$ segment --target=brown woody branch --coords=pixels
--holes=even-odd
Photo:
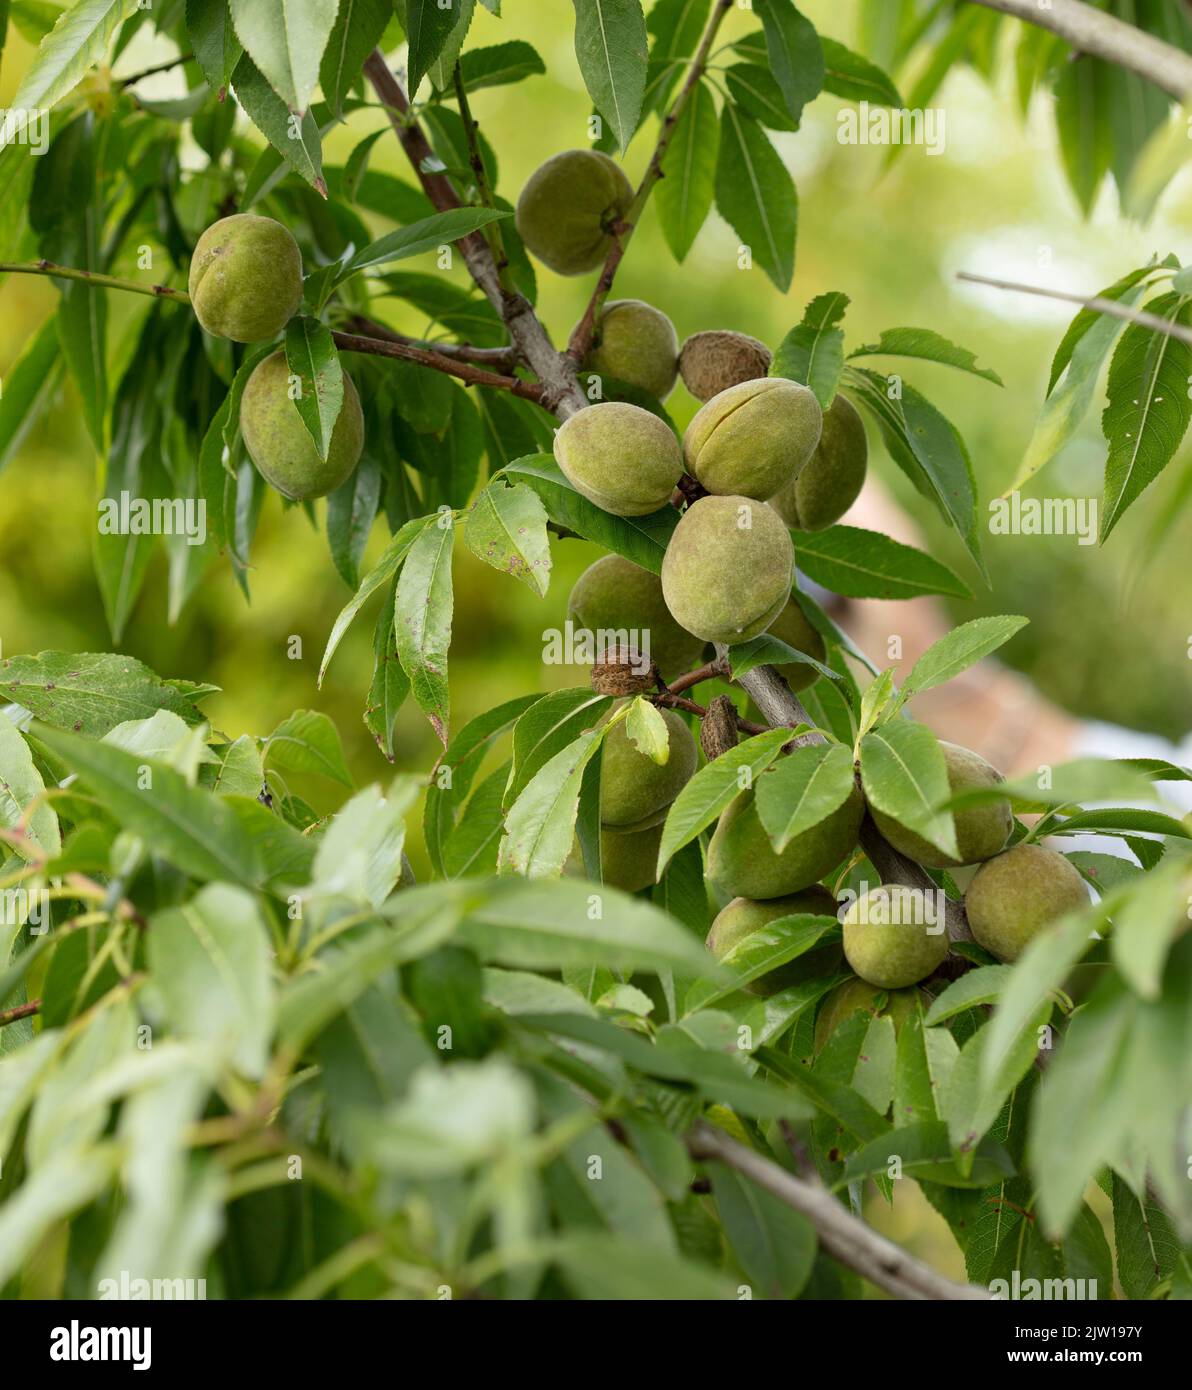
[[[37,1014],[43,1005],[41,999],[36,999],[0,1012],[0,1027]]]
[[[524,363],[534,372],[542,386],[540,403],[563,420],[588,404],[569,363],[556,351],[531,305],[520,292],[505,289],[489,243],[480,233],[473,233],[458,242],[471,276],[500,314]],[[364,72],[388,114],[391,124],[433,207],[444,212],[464,205],[448,176],[434,170],[435,154],[411,111],[406,94],[378,49],[364,63]]]
[[[1015,17],[1059,35],[1079,52],[1103,59],[1150,81],[1177,100],[1183,101],[1192,91],[1192,56],[1147,32],[1081,0],[1010,0],[970,0],[986,7]]]
[[[436,353],[441,356],[495,369],[501,368],[510,371],[518,364],[518,351],[511,346],[486,348],[467,343],[433,342],[408,336],[363,315],[354,315],[345,322],[347,331],[393,343],[399,343]]]
[[[721,1130],[701,1120],[686,1137],[690,1155],[701,1162],[718,1162],[735,1170],[802,1215],[814,1225],[821,1250],[897,1298],[919,1300],[988,1300],[991,1296],[985,1288],[949,1280],[859,1220],[819,1181],[798,1177],[749,1147],[742,1145]]]
[[[334,331],[332,337],[337,346],[343,351],[408,360],[453,376],[470,386],[484,386],[507,391],[514,395],[542,404],[543,388],[540,384],[526,381],[516,376],[499,374],[431,349],[419,347],[405,342]]]

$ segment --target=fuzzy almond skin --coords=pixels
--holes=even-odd
[[[924,992],[911,989],[890,991],[870,984],[858,978],[846,981],[828,993],[816,1018],[814,1049],[818,1055],[837,1028],[855,1013],[863,1010],[873,1017],[888,1016],[894,1021],[896,1035],[900,1033],[902,1025],[914,1010],[917,995],[922,995],[925,1008],[929,1006],[928,996]]]
[[[694,334],[685,340],[679,359],[679,370],[687,390],[702,403],[734,385],[768,376],[773,355],[765,344],[748,335],[729,330],[710,330]]]
[[[944,961],[949,949],[948,937],[942,923],[928,921],[925,902],[921,894],[901,885],[883,885],[872,889],[850,906],[843,919],[845,956],[852,969],[863,980],[882,989],[898,989],[913,985],[933,974]]]
[[[576,627],[594,633],[649,634],[649,658],[654,661],[665,678],[671,678],[694,668],[703,652],[703,642],[679,626],[666,607],[660,577],[619,555],[609,554],[599,559],[580,575],[569,596],[567,616]],[[643,656],[647,655],[639,640],[632,643]]]
[[[767,630],[789,602],[794,576],[794,550],[788,530],[774,511],[765,504],[743,496],[706,496],[689,506],[669,540],[662,567],[662,591],[671,614],[682,627],[703,640],[731,645],[745,642]]]
[[[812,626],[793,597],[767,630],[768,634],[822,663],[826,656],[826,647],[822,637]],[[819,674],[812,666],[790,661],[775,668],[786,680],[792,692],[798,692],[809,687],[819,678]]]
[[[886,814],[873,809],[872,814],[875,824],[892,847],[915,863],[931,868],[950,868],[988,860],[1003,849],[1013,829],[1013,816],[1008,798],[993,803],[957,809],[953,812],[960,858],[952,859],[922,838],[897,823]],[[950,791],[955,794],[967,790],[997,786],[1005,780],[1001,773],[972,750],[941,740],[947,771]]]
[[[811,457],[819,441],[824,417],[815,395],[802,384],[779,377],[766,377],[734,385],[709,400],[692,419],[684,435],[683,448],[687,470],[708,492],[719,495],[743,495],[761,500],[771,498],[796,478]]]
[[[824,417],[821,438],[809,461],[795,479],[773,497],[772,504],[791,527],[807,531],[818,531],[834,524],[848,511],[860,494],[867,472],[868,446],[864,424],[857,410],[845,396],[838,394]]]
[[[641,300],[619,300],[607,304],[600,319],[598,343],[589,354],[584,364],[586,370],[637,388],[660,402],[674,389],[678,371],[678,338],[672,321],[659,310]]]
[[[612,245],[611,228],[624,217],[632,201],[634,191],[620,165],[599,150],[579,149],[558,153],[540,166],[525,184],[516,206],[516,227],[530,252],[559,275],[576,276],[595,269],[603,263]]]
[[[194,249],[189,268],[188,291],[194,312],[204,330],[214,336],[248,344],[270,338],[280,331],[299,308],[303,290],[302,261],[298,245],[288,229],[272,218],[249,214],[236,214],[217,221],[203,232]]]
[[[739,944],[774,921],[787,916],[801,914],[836,917],[837,901],[823,885],[816,884],[804,891],[779,898],[759,901],[738,897],[729,902],[714,919],[706,939],[707,948],[720,960]],[[816,948],[745,985],[745,991],[764,998],[813,976],[826,974],[838,966],[840,955],[838,947]]]
[[[289,371],[284,350],[267,356],[251,373],[241,398],[240,421],[246,449],[260,473],[275,489],[291,500],[308,500],[331,493],[350,476],[359,461],[364,439],[364,421],[357,391],[349,376],[344,373],[344,402],[332,434],[327,460],[320,459],[314,442],[288,393]]]
[[[779,898],[809,888],[842,862],[855,846],[866,803],[855,787],[847,800],[826,819],[792,840],[780,854],[776,854],[758,815],[753,789],[741,792],[723,812],[707,851],[707,875],[724,892],[755,899]]]
[[[604,402],[585,408],[566,420],[554,436],[554,456],[563,472],[580,493],[602,509],[621,516],[647,515],[667,504],[683,470],[679,442],[664,421],[641,407],[623,402]]]
[[[635,893],[654,884],[657,880],[656,868],[663,828],[661,821],[656,826],[637,831],[623,832],[607,829],[601,831],[601,870],[604,883],[629,893]]]
[[[674,710],[661,709],[669,733],[669,754],[665,764],[658,764],[641,752],[628,735],[626,721],[622,720],[612,727],[602,745],[600,804],[602,826],[624,830],[647,828],[662,820],[670,805],[694,773],[698,759],[694,739],[686,723]]]
[[[1034,938],[1065,914],[1086,908],[1092,899],[1079,871],[1061,854],[1038,844],[1019,844],[982,864],[969,886],[964,899],[970,927],[977,942],[1003,962],[1015,962]]]

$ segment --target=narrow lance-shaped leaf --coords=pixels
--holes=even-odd
[[[287,105],[298,112],[306,111],[318,80],[320,62],[336,19],[338,0],[228,0],[237,35],[257,66]]]
[[[506,210],[483,208],[457,208],[442,212],[400,228],[363,247],[345,266],[340,276],[341,281],[366,268],[416,256],[465,237],[491,223],[511,216]]]
[[[801,117],[802,109],[818,95],[823,86],[825,73],[824,55],[816,29],[796,8],[791,0],[757,0],[756,6],[761,15],[770,67],[784,95],[789,112],[797,120]]]
[[[1030,619],[1014,616],[999,616],[976,619],[961,625],[936,642],[917,660],[903,685],[904,698],[945,683],[1001,646],[1025,626]]]
[[[791,329],[776,352],[770,370],[770,376],[786,377],[808,386],[814,392],[824,412],[829,409],[835,397],[843,366],[843,331],[839,325],[851,300],[842,292],[829,292],[813,299],[806,308],[802,322]]]
[[[318,123],[308,110],[296,127],[291,111],[249,57],[245,55],[238,62],[231,79],[236,98],[249,117],[284,161],[320,194],[326,198],[326,184],[322,174],[322,154]]]
[[[645,20],[640,0],[573,0],[576,15],[575,50],[584,83],[597,109],[610,128],[621,151],[627,147],[638,125],[646,81],[648,40]]]
[[[813,580],[836,593],[851,597],[894,599],[934,593],[971,598],[970,590],[953,572],[935,558],[880,533],[838,524],[823,531],[798,533],[798,558],[800,569]]]
[[[397,586],[395,616],[398,653],[416,701],[429,719],[440,741],[446,746],[449,735],[449,693],[447,667],[453,611],[452,553],[454,541],[454,521],[447,512],[438,521],[422,530],[410,548]]]
[[[1101,420],[1108,447],[1100,538],[1103,543],[1126,510],[1167,466],[1185,435],[1192,413],[1187,384],[1192,377],[1192,347],[1169,335],[1133,323],[1127,327],[1112,357],[1108,382],[1108,403]],[[1174,324],[1192,325],[1192,300],[1173,292],[1148,302],[1145,310]]]
[[[889,356],[910,357],[951,366],[982,378],[1000,386],[1004,384],[998,374],[991,369],[980,367],[973,353],[954,344],[933,330],[918,328],[894,328],[883,331],[877,342],[864,345],[851,351],[848,357]]]
[[[468,513],[464,529],[464,540],[470,550],[493,568],[518,578],[540,596],[544,596],[548,588],[551,563],[546,511],[538,495],[528,486],[496,478],[479,496]]]
[[[948,796],[947,770],[943,754],[935,735],[924,725],[896,718],[863,736],[860,753],[862,780],[866,796],[871,805],[951,857],[957,857],[956,831],[951,814],[936,809]]]
[[[345,392],[342,368],[337,350],[329,329],[317,320],[305,315],[298,315],[286,326],[285,349],[290,376],[299,378],[297,390],[290,393],[296,408],[322,459],[327,459],[333,430],[342,408]]]
[[[365,60],[379,42],[392,13],[392,7],[384,0],[339,0],[338,14],[320,64],[320,85],[325,99],[334,114],[341,114],[350,88],[359,77]]]
[[[675,125],[662,165],[664,175],[654,194],[661,226],[668,245],[678,261],[684,260],[710,211],[714,195],[720,131],[712,91],[701,81],[691,92]]]
[[[797,224],[797,193],[788,171],[759,123],[730,102],[725,102],[721,120],[721,135],[716,174],[716,204],[742,241],[742,257],[748,254],[783,293],[789,288],[794,271]]]

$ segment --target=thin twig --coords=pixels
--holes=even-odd
[[[729,679],[729,668],[724,661],[717,659],[683,675],[668,684],[664,693],[677,694],[710,679]]]
[[[657,143],[624,220],[615,227],[613,242],[590,300],[570,339],[567,354],[575,365],[582,364],[588,355],[601,313],[612,287],[615,276],[653,189],[663,176],[662,164],[678,121],[691,95],[703,76],[716,35],[728,11],[732,8],[733,0],[716,0],[716,4],[682,87],[663,120]]]
[[[961,281],[983,285],[1007,291],[1024,293],[1074,304],[1142,326],[1192,344],[1192,328],[1172,322],[1154,314],[1099,296],[1085,296],[1074,293],[982,276],[974,273],[960,271],[955,278]]]
[[[111,288],[147,296],[167,299],[181,303],[189,303],[189,297],[185,291],[160,284],[150,284],[83,269],[66,266],[44,259],[33,262],[11,263],[0,261],[0,274],[31,274],[86,283],[97,288]]]
[[[694,1159],[719,1162],[735,1170],[808,1219],[815,1228],[822,1251],[897,1298],[917,1300],[988,1300],[991,1296],[985,1288],[949,1280],[859,1220],[819,1182],[798,1177],[703,1120],[687,1136],[687,1148]]]
[[[479,125],[472,115],[460,64],[457,60],[454,71],[454,82],[459,112],[464,128],[469,154],[469,159],[476,185],[477,196],[484,207],[491,209],[496,207],[479,138]],[[483,231],[488,241],[503,292],[508,296],[517,292],[510,273],[509,262],[499,221],[491,222]]]
[[[36,999],[0,1012],[0,1027],[37,1014],[42,1006],[42,999]]]
[[[975,3],[1013,16],[1059,35],[1079,52],[1095,56],[1147,79],[1176,99],[1182,101],[1192,92],[1192,56],[1147,32],[1081,0],[1009,0],[970,0]]]
[[[334,331],[332,337],[337,346],[343,351],[408,360],[453,376],[471,386],[485,386],[508,391],[512,394],[538,403],[542,402],[543,388],[540,384],[497,373],[445,355],[435,350],[419,347],[402,342]]]
[[[511,371],[518,363],[517,350],[511,346],[486,348],[467,343],[442,342],[413,338],[362,315],[353,315],[346,323],[346,330],[385,341],[404,344],[435,352],[442,356],[492,368],[501,368]]]
[[[118,80],[118,84],[123,90],[138,83],[143,79],[169,71],[194,59],[194,53],[187,53],[160,63]]]

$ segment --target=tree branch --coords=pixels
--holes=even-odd
[[[0,1027],[37,1014],[43,1005],[41,999],[36,999],[0,1012]]]
[[[415,346],[409,343],[342,332],[333,330],[332,337],[337,346],[343,351],[408,360],[453,376],[471,386],[485,386],[508,391],[514,395],[542,404],[544,388],[540,384],[523,380],[519,377],[502,375],[443,354],[435,350]]]
[[[1087,296],[1021,283],[1001,280],[962,271],[955,277],[960,281],[1072,303],[1160,332],[1192,345],[1192,328],[1172,322],[1161,317],[1100,296]]]
[[[601,312],[611,290],[615,276],[653,189],[663,176],[662,164],[679,118],[693,91],[703,77],[717,33],[734,0],[717,0],[683,86],[664,119],[655,148],[623,222],[615,229],[613,242],[590,300],[570,339],[566,354],[576,366],[581,365],[588,355]]]
[[[459,62],[457,60],[454,70],[454,83],[459,113],[464,127],[469,153],[469,159],[476,185],[477,196],[484,207],[492,209],[495,204],[479,139],[479,125],[472,115]],[[509,272],[509,263],[499,222],[493,222],[483,229],[493,257],[503,294],[507,296],[518,292]]]
[[[112,288],[151,297],[170,299],[175,302],[189,304],[189,297],[185,291],[160,284],[152,284],[62,265],[43,259],[35,262],[21,263],[0,262],[0,273],[29,274],[83,282],[97,288]]]
[[[437,353],[441,356],[495,369],[502,368],[511,371],[519,361],[517,350],[511,346],[486,348],[467,343],[433,342],[408,336],[363,315],[354,315],[346,321],[346,330],[388,342],[404,344]]]
[[[563,420],[589,404],[578,383],[574,369],[564,356],[557,352],[529,302],[518,292],[507,293],[501,284],[500,275],[488,241],[478,232],[458,241],[470,273],[501,316],[523,361],[537,376],[543,387],[541,403]],[[408,98],[378,49],[365,61],[364,72],[386,110],[391,124],[433,206],[442,212],[464,205],[447,175],[434,171],[435,158],[431,146],[411,112]]]
[[[1181,102],[1192,93],[1192,57],[1174,46],[1081,0],[1051,0],[1045,5],[1038,0],[969,0],[991,9],[1008,14],[1057,34],[1080,52],[1103,59],[1150,81]]]
[[[809,1220],[815,1228],[821,1247],[827,1254],[895,1297],[916,1300],[989,1300],[989,1291],[976,1285],[960,1284],[944,1277],[860,1221],[819,1182],[798,1177],[703,1120],[687,1134],[687,1147],[694,1160],[722,1163],[746,1177]]]

